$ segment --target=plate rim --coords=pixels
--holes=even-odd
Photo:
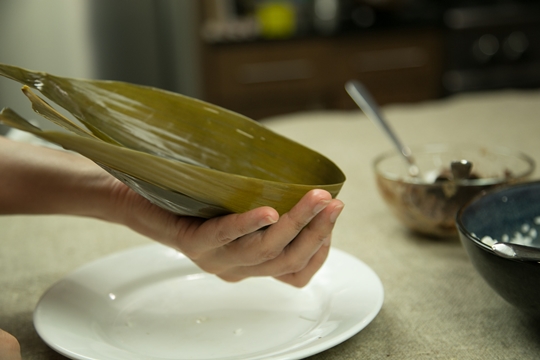
[[[338,257],[344,257],[362,267],[371,277],[372,286],[370,290],[376,293],[376,298],[369,312],[360,320],[337,336],[331,337],[321,342],[314,342],[289,350],[285,350],[276,354],[271,354],[264,359],[297,359],[311,356],[331,348],[351,338],[370,324],[380,312],[384,302],[385,293],[383,285],[380,279],[373,269],[361,260],[345,251],[332,246],[327,260],[319,272],[329,263],[328,259]],[[58,286],[67,280],[87,271],[102,262],[110,261],[116,258],[122,258],[141,251],[150,250],[154,251],[154,256],[164,256],[164,251],[172,251],[178,254],[180,260],[188,262],[194,269],[198,269],[203,272],[199,267],[183,254],[167,246],[157,243],[153,243],[131,247],[102,256],[88,262],[67,273],[49,287],[40,297],[33,311],[33,322],[35,330],[47,346],[62,355],[74,360],[93,360],[97,358],[76,353],[53,340],[42,327],[40,316],[43,304],[49,294]],[[251,279],[265,279],[265,277],[256,278]]]

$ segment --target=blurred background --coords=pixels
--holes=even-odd
[[[291,112],[316,109],[351,109],[355,107],[342,87],[346,81],[355,78],[365,83],[379,103],[416,102],[446,97],[457,93],[512,88],[536,88],[540,86],[540,3],[535,0],[113,0],[0,0],[0,62],[71,77],[119,80],[163,88],[212,102],[256,119]],[[10,106],[27,118],[35,118],[17,83],[1,78],[0,83],[0,107]]]

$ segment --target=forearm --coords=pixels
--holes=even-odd
[[[0,214],[61,214],[91,217],[125,225],[146,236],[169,245],[174,246],[176,216],[150,203],[88,159],[76,154],[13,141],[0,136]]]
[[[0,214],[65,214],[87,216],[103,218],[107,209],[112,178],[104,171],[91,161],[81,156],[70,153],[13,141],[0,136]]]

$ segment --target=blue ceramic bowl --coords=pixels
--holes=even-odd
[[[483,193],[461,208],[458,212],[456,218],[456,223],[461,241],[474,267],[491,287],[503,298],[508,302],[526,313],[540,318],[540,263],[531,261],[523,261],[506,258],[496,254],[490,245],[494,242],[509,242],[540,249],[540,181],[533,182],[513,185]]]

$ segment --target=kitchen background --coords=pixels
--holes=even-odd
[[[71,77],[120,80],[159,87],[206,100],[257,119],[279,114],[310,109],[351,109],[355,106],[343,89],[344,82],[352,78],[363,81],[381,104],[424,101],[467,91],[482,91],[504,88],[535,88],[540,86],[540,4],[534,0],[206,0],[0,0],[0,62]],[[17,83],[0,78],[0,107],[10,106],[27,118],[36,119]]]

